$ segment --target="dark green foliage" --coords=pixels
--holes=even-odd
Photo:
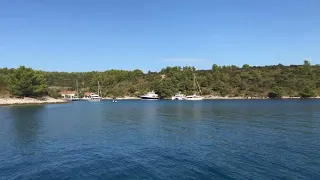
[[[304,66],[310,66],[312,64],[307,60],[304,61]]]
[[[49,89],[48,92],[48,96],[52,97],[53,98],[57,98],[55,99],[61,98],[61,96],[60,92],[56,89]]]
[[[268,98],[273,99],[279,99],[282,97],[278,97],[280,96],[274,92],[270,92],[269,94],[268,92]]]
[[[317,95],[317,90],[315,86],[313,85],[306,85],[299,94],[301,98],[308,98],[313,97]]]
[[[319,80],[316,84],[316,88],[320,88],[320,82]]]
[[[318,96],[320,85],[320,65],[311,65],[309,61],[305,61],[302,65],[295,65],[285,66],[281,64],[261,67],[250,66],[246,64],[241,68],[234,66],[219,66],[215,64],[208,70],[201,70],[195,71],[195,67],[167,67],[158,72],[149,72],[145,74],[140,70],[129,71],[119,70],[110,70],[102,72],[85,72],[77,73],[55,72],[41,72],[22,67],[16,70],[10,69],[0,69],[0,89],[10,89],[13,94],[22,96],[39,95],[44,94],[46,90],[44,83],[46,79],[47,86],[63,89],[76,90],[76,79],[79,83],[80,94],[87,91],[97,92],[97,83],[100,82],[101,92],[103,96],[115,97],[122,96],[138,96],[152,90],[156,91],[161,98],[168,98],[180,91],[185,94],[193,94],[193,72],[195,72],[198,82],[201,87],[203,95],[238,96],[251,97],[249,96],[280,98],[284,96],[294,96],[309,97]],[[10,76],[15,78],[6,78]],[[52,92],[48,93],[54,96]]]
[[[212,71],[213,73],[217,73],[219,70],[219,66],[215,64],[213,64],[212,67]]]
[[[241,67],[244,69],[251,67],[247,64],[245,64]]]
[[[45,79],[42,72],[38,71],[35,71],[30,68],[26,68],[22,66],[13,71],[11,75],[9,77],[8,88],[11,94],[15,96],[22,97],[39,97],[44,96],[47,92],[47,88]]]
[[[274,88],[273,88],[272,92],[268,93],[268,97],[271,99],[281,99],[282,98],[284,93],[282,88],[280,87],[276,87]]]

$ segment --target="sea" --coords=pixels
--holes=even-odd
[[[70,180],[81,179],[85,180],[112,179],[183,179],[248,180],[279,180],[320,180],[320,100],[223,100],[179,101],[163,100],[153,101],[131,100],[120,100],[116,103],[107,100],[98,102],[81,101],[63,104],[0,107],[0,180]]]

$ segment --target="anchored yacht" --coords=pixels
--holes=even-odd
[[[184,100],[203,100],[203,97],[195,94],[194,95],[190,95],[186,96],[186,99]]]
[[[184,94],[180,94],[182,93],[180,92],[178,93],[174,96],[172,96],[172,100],[185,100],[186,96]]]
[[[90,94],[89,99],[91,101],[101,101],[102,99],[103,98],[99,96],[100,92],[100,84],[98,81],[98,94],[92,93]]]
[[[91,93],[89,99],[91,101],[101,101],[102,98],[97,94],[93,93]]]
[[[147,94],[141,96],[141,99],[146,100],[158,100],[159,99],[158,94],[157,95],[154,91],[150,91],[152,92],[148,92]]]
[[[203,100],[203,97],[199,95],[197,95],[197,91],[198,91],[200,95],[201,91],[201,90],[199,85],[197,81],[196,80],[195,73],[193,73],[193,78],[194,84],[193,82],[194,88],[194,93],[195,94],[186,96],[186,99],[184,100]]]

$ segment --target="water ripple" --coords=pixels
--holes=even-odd
[[[320,101],[315,100],[305,101],[294,100],[290,101],[262,101],[256,100],[218,101],[183,102],[175,101],[120,101],[116,104],[109,101],[105,101],[97,103],[79,102],[63,105],[53,105],[0,108],[0,179],[131,179],[260,179],[319,179],[320,172]]]

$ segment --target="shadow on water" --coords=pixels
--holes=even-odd
[[[37,137],[39,133],[41,126],[42,126],[41,113],[44,109],[44,107],[42,106],[27,106],[21,107],[23,106],[19,107],[12,107],[9,112],[12,119],[12,131],[16,140],[17,145],[21,147],[30,147],[30,144],[36,145]]]

